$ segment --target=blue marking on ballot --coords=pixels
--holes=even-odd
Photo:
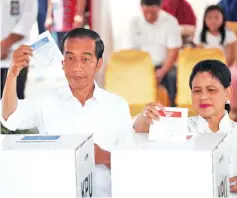
[[[20,140],[25,141],[27,140],[28,141],[51,141],[59,139],[60,136],[25,136]]]
[[[48,37],[45,37],[35,43],[31,45],[32,49],[35,50],[40,47],[48,43],[49,41]]]

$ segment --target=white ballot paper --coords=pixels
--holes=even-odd
[[[150,125],[149,136],[148,134],[148,139],[154,141],[177,142],[182,142],[186,141],[186,137],[188,130],[188,109],[184,108],[165,107],[164,110],[162,110],[158,109],[161,116],[159,121],[153,120],[153,124]]]
[[[29,57],[32,59],[30,61],[32,65],[33,65],[38,69],[43,69],[54,66],[58,66],[61,61],[63,60],[63,56],[57,45],[54,40],[49,31],[45,31],[37,37],[34,41],[29,43],[28,45],[32,47],[33,51],[33,57]]]

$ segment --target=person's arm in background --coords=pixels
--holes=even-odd
[[[52,0],[48,0],[47,15],[46,13],[45,27],[47,30],[51,30],[53,23],[53,5]]]
[[[181,48],[182,44],[182,40],[179,26],[177,21],[173,24],[172,28],[170,28],[167,41],[167,48],[168,50],[167,55],[161,68],[162,69],[156,70],[156,73],[157,79],[160,83],[164,77],[172,68],[177,60],[180,48]]]
[[[234,64],[235,60],[235,59],[236,53],[235,55],[237,49],[235,49],[237,44],[235,43],[237,43],[237,39],[236,38],[235,33],[229,30],[227,30],[226,39],[224,40],[226,40],[224,44],[225,46],[226,61],[228,66],[232,66]]]
[[[201,43],[200,30],[196,30],[194,35],[193,42],[194,43],[196,48],[204,48],[203,44]]]
[[[235,60],[235,56],[236,48],[235,50],[236,46],[236,42],[229,44],[225,46],[226,56],[226,61],[228,66],[232,66],[234,64]]]
[[[1,60],[4,60],[8,58],[8,53],[12,45],[21,40],[25,37],[24,36],[19,34],[12,33],[10,34],[6,37],[6,38],[1,41]]]
[[[86,0],[77,0],[76,3],[77,3],[76,8],[75,16],[74,17],[73,28],[83,27],[84,23],[85,11],[86,4]]]
[[[11,33],[4,39],[1,42],[1,60],[3,60],[7,58],[8,56],[9,49],[16,43],[23,39],[24,37],[29,35],[29,31],[31,30],[33,26],[36,21],[37,15],[37,8],[38,8],[37,4],[37,0],[25,0],[20,4],[22,12],[20,13],[20,17],[15,27]]]
[[[166,74],[170,71],[175,64],[176,61],[178,57],[179,51],[180,48],[171,48],[169,49],[168,50],[167,56],[166,58],[161,68],[162,69],[157,70],[158,73],[160,73],[160,82]]]

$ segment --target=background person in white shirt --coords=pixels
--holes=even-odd
[[[189,118],[188,129],[189,127],[189,135],[193,135],[201,133],[226,133],[230,134],[237,133],[237,123],[233,121],[229,118],[230,106],[229,101],[231,96],[232,88],[230,85],[231,83],[231,75],[230,71],[226,65],[219,61],[215,60],[206,60],[202,61],[195,65],[191,74],[189,82],[190,88],[192,92],[192,105],[196,112],[197,112],[198,116]],[[160,116],[156,107],[163,109],[163,107],[156,103],[151,103],[146,106],[144,113],[138,116],[136,122],[135,120],[134,128],[136,132],[149,132],[149,127],[153,120],[159,120]],[[237,164],[237,159],[233,159],[236,154],[230,152],[230,161],[235,162],[231,164],[230,175],[231,176],[230,181],[237,182],[237,169],[236,171]],[[231,192],[237,192],[237,184],[231,187]],[[232,146],[237,144],[235,139],[232,138],[233,142],[229,144]],[[230,149],[230,151],[234,149]]]
[[[226,56],[227,64],[228,66],[232,66],[235,60],[235,48],[236,38],[235,33],[225,27],[225,20],[224,11],[217,5],[212,5],[208,7],[207,8],[204,14],[204,18],[203,25],[202,29],[197,31],[195,34],[194,38],[194,42],[198,47],[209,48],[217,48],[224,51]]]
[[[13,51],[23,43],[27,42],[29,38],[30,33],[33,26],[36,21],[37,15],[37,0],[1,0],[1,11],[0,15],[1,29],[0,37],[1,43],[1,98],[7,75],[8,69],[10,67]],[[18,78],[17,89],[17,94],[20,99],[24,99],[24,91],[27,75],[27,68],[24,68],[21,72]]]
[[[134,19],[130,26],[127,38],[128,39],[126,48],[135,49],[146,51],[150,54],[154,64],[157,81],[158,85],[160,83],[165,86],[168,92],[171,102],[171,106],[175,106],[176,86],[176,68],[174,65],[177,59],[179,50],[182,45],[182,40],[179,25],[176,18],[164,11],[160,9],[161,0],[141,0],[141,6],[144,17],[138,17]]]
[[[120,97],[99,88],[94,81],[95,74],[99,71],[102,65],[103,61],[104,44],[97,33],[93,31],[81,28],[77,28],[67,33],[63,39],[61,48],[64,55],[63,67],[68,83],[64,86],[48,93],[40,94],[32,98],[27,98],[23,100],[18,100],[16,93],[16,80],[21,70],[29,65],[29,58],[32,54],[32,49],[28,46],[22,45],[14,52],[12,64],[9,70],[3,95],[2,104],[2,117],[1,121],[4,126],[11,130],[22,129],[28,129],[36,126],[41,134],[90,133],[94,133],[96,170],[95,181],[95,190],[94,197],[101,196],[110,197],[110,152],[117,146],[127,143],[132,143],[132,123],[128,103]]]

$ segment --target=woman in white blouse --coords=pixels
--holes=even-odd
[[[192,96],[192,104],[194,109],[198,114],[198,116],[190,117],[188,123],[189,133],[193,134],[204,133],[237,133],[237,123],[231,120],[228,114],[230,110],[230,106],[229,101],[231,96],[232,88],[230,85],[231,83],[231,75],[230,71],[226,65],[219,61],[215,60],[206,60],[198,63],[193,69],[189,82],[190,87]],[[160,116],[158,112],[157,107],[162,109],[162,106],[158,103],[149,103],[142,114],[138,116],[135,122],[134,127],[135,131],[139,133],[144,132],[149,132],[149,127],[153,120],[159,120]],[[232,192],[237,192],[237,184],[230,187]],[[229,180],[232,181],[237,182],[237,177],[233,177]],[[231,173],[231,176],[235,176],[236,174]]]
[[[234,50],[236,41],[236,37],[234,33],[230,30],[226,28],[225,24],[225,20],[224,11],[217,5],[212,5],[208,7],[207,6],[206,12],[205,10],[204,17],[203,26],[201,30],[197,30],[194,37],[194,43],[198,46],[196,47],[209,48],[217,48],[224,51],[226,56],[227,64],[229,66],[230,66],[234,63],[235,57],[235,52]]]

